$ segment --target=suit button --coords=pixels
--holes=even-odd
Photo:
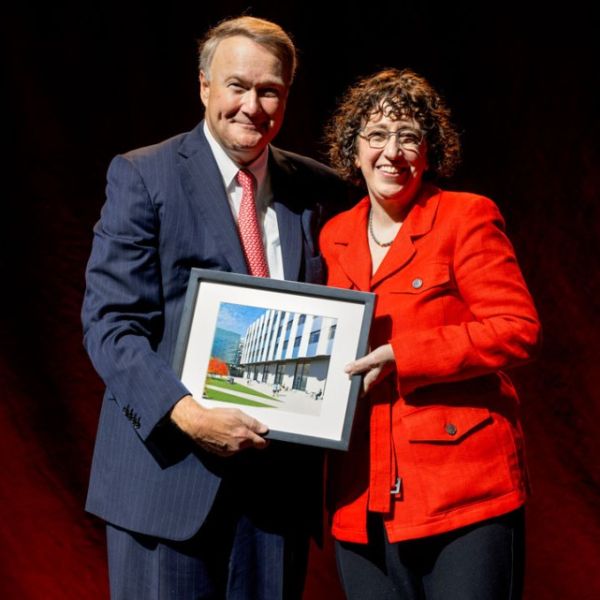
[[[415,278],[412,282],[412,286],[414,289],[418,289],[422,287],[423,285],[423,280],[420,278]]]
[[[451,423],[447,423],[445,426],[445,430],[449,435],[454,436],[457,432],[457,428],[455,424]]]

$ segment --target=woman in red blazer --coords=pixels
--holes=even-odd
[[[519,598],[523,571],[523,507],[528,489],[516,391],[503,370],[531,359],[540,339],[538,318],[498,210],[491,200],[474,194],[444,191],[429,182],[436,176],[448,176],[458,162],[459,139],[449,119],[449,111],[426,80],[412,72],[391,69],[366,78],[349,91],[328,129],[331,162],[346,179],[364,182],[369,194],[352,209],[333,218],[321,232],[321,248],[327,265],[329,286],[376,292],[377,302],[370,340],[372,352],[347,366],[348,374],[364,374],[365,395],[357,415],[350,451],[330,457],[330,494],[338,568],[348,598],[477,598]]]

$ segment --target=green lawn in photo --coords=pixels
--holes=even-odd
[[[253,388],[236,383],[229,383],[225,380],[211,377],[207,377],[205,385],[211,385],[234,391],[242,392],[248,394],[259,397],[266,398],[280,401],[276,398],[253,389]]]
[[[242,398],[242,397],[212,389],[206,388],[204,390],[204,396],[210,399],[242,405],[253,406],[258,407],[273,408],[273,407],[264,403],[248,399]]]

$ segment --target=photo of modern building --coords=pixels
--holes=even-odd
[[[221,307],[211,353],[211,362],[204,390],[204,397],[209,399],[274,408],[294,412],[316,415],[320,414],[321,401],[324,397],[330,358],[335,338],[337,319],[333,318],[275,309],[259,308],[223,303]]]
[[[268,384],[283,390],[296,390],[305,392],[318,399],[324,394],[330,357],[336,330],[336,319],[334,318],[269,309],[246,330],[240,363],[246,379]]]

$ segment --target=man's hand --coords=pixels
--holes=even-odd
[[[211,409],[200,406],[191,395],[187,395],[175,404],[171,412],[171,420],[200,446],[204,449],[220,456],[229,456],[243,449],[252,447],[260,449],[265,448],[269,442],[262,436],[267,433],[268,429],[264,424],[234,408],[215,408]]]
[[[363,384],[363,389],[365,393],[375,384],[379,382],[393,370],[395,366],[395,359],[392,347],[389,343],[377,348],[365,356],[350,363],[345,367],[344,371],[350,376],[358,374],[365,373]]]

